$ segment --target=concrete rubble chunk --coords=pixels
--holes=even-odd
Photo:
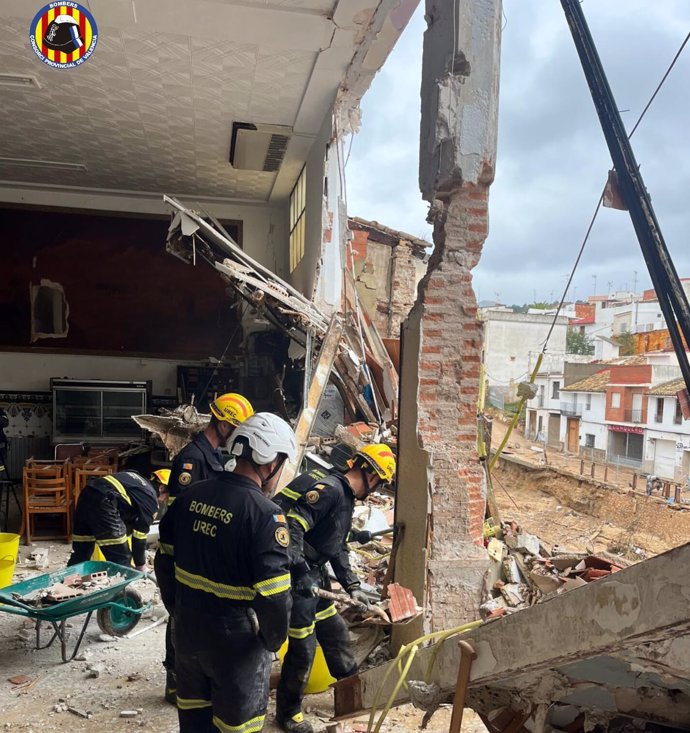
[[[504,543],[500,540],[494,537],[489,540],[487,549],[489,556],[497,562],[501,562],[507,553],[507,549]]]
[[[510,556],[505,558],[502,563],[504,576],[507,583],[515,583],[519,584],[523,581],[517,562],[514,556]]]
[[[485,619],[491,617],[498,612],[503,612],[507,607],[507,601],[501,596],[492,598],[479,606],[481,618]]]
[[[514,607],[519,606],[525,602],[525,599],[520,585],[516,583],[510,583],[502,586],[500,590],[508,605]]]
[[[538,537],[534,535],[525,533],[519,533],[516,538],[515,543],[515,549],[526,552],[533,555],[540,555],[540,542]]]
[[[530,579],[539,590],[546,594],[547,594],[557,591],[563,584],[563,580],[551,574],[546,574],[533,570],[532,570],[529,576]]]

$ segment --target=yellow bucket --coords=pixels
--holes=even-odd
[[[326,691],[330,685],[337,681],[332,677],[328,668],[323,651],[320,645],[317,645],[314,660],[311,671],[310,676],[305,689],[306,694],[314,694]],[[288,642],[287,639],[278,651],[278,656],[282,664],[285,655],[287,651]]]
[[[0,533],[0,589],[11,585],[17,558],[20,538],[19,534],[7,533]]]

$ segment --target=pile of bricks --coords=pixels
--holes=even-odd
[[[105,570],[84,575],[78,573],[67,575],[60,581],[54,583],[49,586],[32,591],[23,596],[14,592],[13,597],[17,600],[35,607],[42,607],[63,602],[85,595],[90,592],[107,587],[120,579],[120,573],[110,577]]]

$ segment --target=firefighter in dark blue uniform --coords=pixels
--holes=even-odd
[[[356,673],[356,664],[352,653],[347,626],[332,602],[314,597],[313,586],[328,590],[330,586],[325,566],[329,562],[338,581],[353,599],[367,604],[367,597],[360,588],[360,582],[349,566],[347,539],[358,541],[358,533],[352,532],[352,516],[355,500],[364,499],[379,486],[392,481],[396,470],[395,458],[390,448],[382,443],[364,447],[354,455],[350,468],[343,473],[336,471],[329,474],[316,470],[298,476],[274,498],[286,514],[291,538],[290,553],[293,590],[293,602],[288,633],[288,649],[283,662],[276,700],[277,722],[282,729],[291,733],[314,733],[311,724],[303,718],[301,703],[313,662],[317,640],[321,646],[331,675],[338,680]]]
[[[208,480],[196,483],[173,503],[160,523],[160,551],[155,560],[156,573],[165,607],[176,616],[175,633],[178,714],[181,733],[208,733],[219,730],[252,733],[262,730],[268,701],[271,652],[279,649],[287,634],[290,604],[289,533],[284,515],[268,497],[272,493],[285,459],[296,459],[294,432],[284,420],[269,413],[258,413],[241,424],[233,433],[228,446],[236,461],[234,471],[220,473]]]
[[[217,398],[210,404],[211,418],[209,425],[176,455],[173,461],[168,482],[168,506],[172,505],[177,497],[192,484],[210,478],[216,473],[224,470],[223,459],[220,447],[226,443],[233,430],[254,412],[251,404],[245,397],[236,393],[226,393]],[[175,663],[175,652],[173,640],[173,630],[174,620],[171,615],[166,628],[164,666],[166,670],[166,683],[164,697],[167,702],[174,704],[176,700]]]
[[[107,561],[127,566],[133,562],[137,569],[144,569],[146,565],[145,551],[147,535],[158,506],[156,491],[151,483],[134,471],[123,471],[109,475],[91,478],[79,496],[75,512],[72,554],[68,566],[90,560],[95,546],[99,547]],[[131,534],[131,551],[128,543]]]
[[[210,404],[211,420],[206,429],[200,433],[176,455],[173,461],[168,486],[169,495],[168,503],[172,504],[177,496],[189,486],[194,483],[211,477],[214,471],[223,471],[223,457],[219,447],[224,446],[232,430],[254,413],[251,403],[245,397],[236,393],[227,393],[219,397]]]

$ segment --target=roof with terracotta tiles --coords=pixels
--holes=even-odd
[[[605,392],[610,378],[610,369],[605,369],[587,377],[566,387],[563,387],[561,391],[576,392]]]
[[[661,383],[649,389],[649,394],[665,396],[675,396],[677,392],[685,388],[685,383],[683,378],[679,378]]]

